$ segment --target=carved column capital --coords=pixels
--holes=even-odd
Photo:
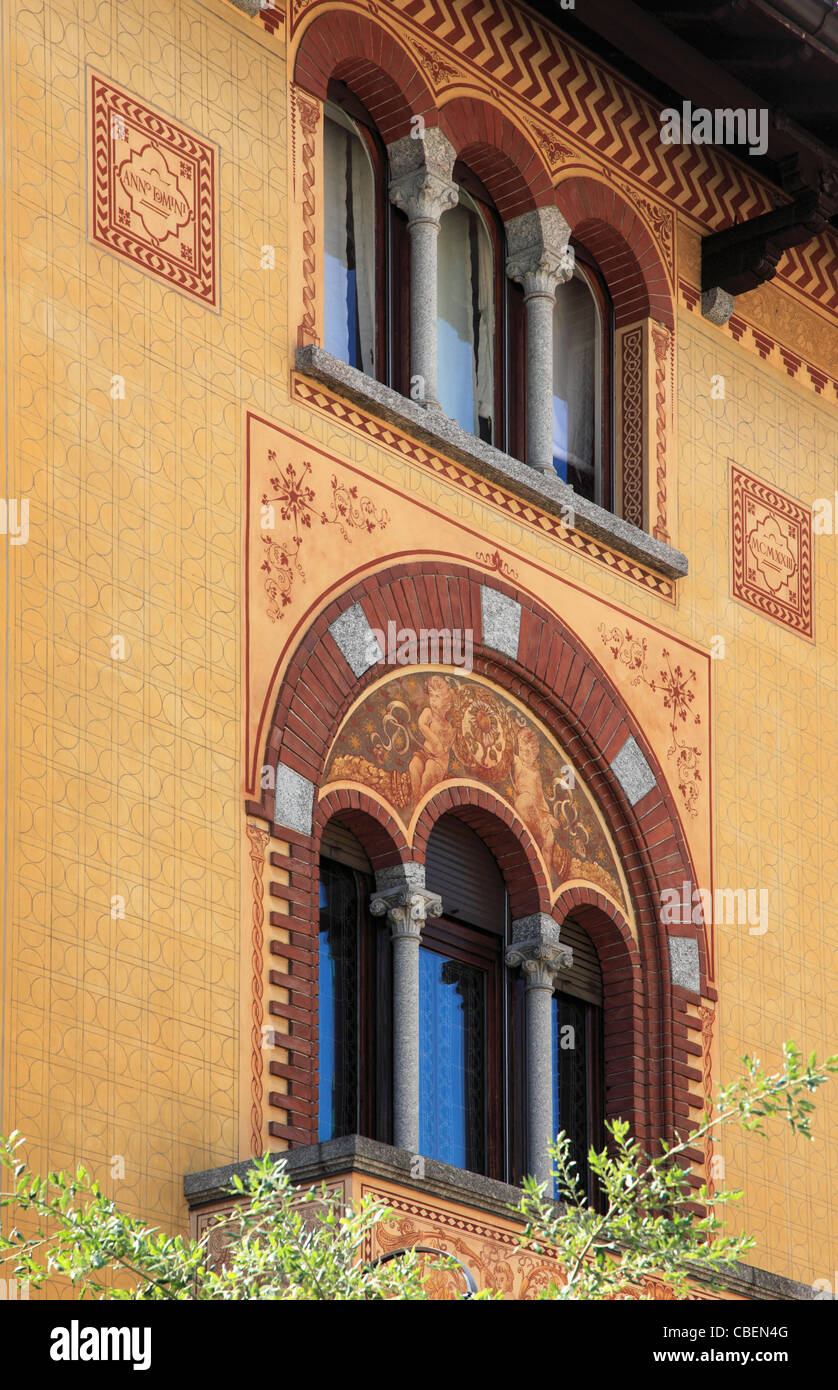
[[[506,964],[511,967],[520,967],[528,990],[534,988],[554,990],[558,974],[571,968],[573,960],[572,949],[560,942],[560,927],[548,914],[538,913],[513,922],[513,940],[506,953]]]
[[[419,940],[427,916],[441,916],[442,902],[438,895],[424,888],[424,866],[412,862],[379,871],[376,875],[376,890],[370,901],[370,910],[373,915],[386,916],[393,940],[408,938]]]
[[[568,245],[571,229],[556,207],[548,207],[530,211],[510,220],[505,225],[508,253],[506,269],[509,276],[523,286],[526,301],[537,296],[553,300],[556,288],[573,276],[574,260],[572,249]]]
[[[418,222],[429,222],[437,225],[443,213],[457,205],[459,195],[453,176],[455,153],[453,147],[441,131],[436,127],[425,130],[421,140],[406,136],[388,146],[389,165],[391,172],[389,195],[392,202],[407,214],[409,225]]]

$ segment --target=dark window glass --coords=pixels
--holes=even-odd
[[[420,1149],[423,1154],[471,1171],[484,1172],[486,1159],[486,1095],[486,976],[483,970],[425,948],[420,948]]]
[[[318,1136],[321,1141],[353,1132],[392,1143],[392,960],[390,934],[383,920],[369,916],[368,907],[373,882],[364,851],[354,837],[340,826],[331,825],[323,838],[336,858],[320,857],[319,981],[319,1087]]]
[[[600,1144],[600,1124],[602,1109],[599,1062],[601,1017],[600,1009],[577,997],[556,992],[552,998],[553,1034],[553,1133],[564,1131],[570,1140],[571,1155],[580,1186],[590,1202],[594,1198],[587,1154],[590,1147]]]
[[[356,874],[343,865],[322,860],[320,872],[319,960],[319,1074],[320,1078],[318,1137],[320,1141],[355,1132],[358,1128],[359,1020],[359,905]]]

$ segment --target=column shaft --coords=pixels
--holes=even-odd
[[[419,952],[420,940],[418,936],[394,936],[393,941],[393,1124],[395,1145],[416,1154],[419,1150]]]
[[[438,408],[438,350],[437,346],[438,310],[438,246],[439,222],[429,218],[417,218],[409,223],[411,243],[410,350],[411,378],[420,378],[419,387],[424,403],[431,408]]]
[[[527,1116],[529,1169],[538,1182],[549,1182],[552,1166],[547,1148],[554,1139],[552,1052],[552,981],[546,985],[539,983],[528,983],[526,994],[527,1072]]]
[[[543,472],[553,473],[553,315],[555,296],[551,293],[538,292],[525,296],[527,320],[527,464]]]

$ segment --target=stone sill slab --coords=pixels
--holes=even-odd
[[[295,367],[301,374],[320,383],[390,424],[412,435],[425,445],[461,463],[498,486],[509,488],[518,496],[562,520],[568,508],[573,510],[576,530],[612,547],[628,558],[648,566],[672,580],[684,577],[688,571],[687,556],[578,494],[555,475],[541,473],[462,429],[457,423],[438,410],[431,410],[406,398],[316,346],[310,345],[296,349]]]
[[[415,1154],[355,1134],[275,1154],[275,1159],[284,1162],[289,1176],[296,1184],[318,1186],[325,1180],[352,1172],[402,1185],[426,1196],[434,1196],[514,1222],[522,1191],[514,1186],[425,1158],[423,1178],[412,1176]],[[724,1278],[723,1288],[752,1300],[769,1301],[781,1300],[810,1301],[816,1297],[813,1288],[779,1275],[740,1263]],[[183,1191],[191,1211],[229,1199],[231,1179],[237,1174],[244,1182],[252,1159],[184,1176]]]

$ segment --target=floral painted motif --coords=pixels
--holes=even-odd
[[[281,618],[283,609],[290,603],[295,575],[305,581],[305,572],[299,560],[304,530],[311,529],[313,517],[323,525],[336,526],[345,542],[352,543],[351,530],[363,530],[370,533],[377,529],[385,529],[390,519],[385,508],[379,512],[369,497],[359,496],[358,487],[340,483],[334,474],[331,479],[332,498],[329,512],[317,508],[315,491],[307,481],[312,465],[306,461],[300,471],[292,461],[268,481],[274,495],[262,494],[263,524],[267,520],[272,527],[278,515],[280,521],[290,523],[291,537],[282,541],[264,533],[261,538],[267,550],[261,568],[266,575],[265,590],[268,600],[268,616],[275,622]],[[268,463],[275,466],[277,457],[275,449],[267,452]]]
[[[661,658],[667,667],[660,667],[657,680],[650,678],[646,668],[647,652],[647,638],[636,638],[629,630],[599,624],[601,640],[609,649],[613,658],[633,673],[632,685],[645,684],[649,690],[662,696],[664,708],[669,711],[672,742],[667,750],[668,757],[674,760],[679,792],[689,816],[697,817],[702,778],[699,763],[701,750],[680,737],[680,729],[686,723],[701,724],[700,716],[692,711],[695,692],[692,686],[696,679],[696,671],[685,672],[680,665],[673,666],[668,649],[662,649]]]

